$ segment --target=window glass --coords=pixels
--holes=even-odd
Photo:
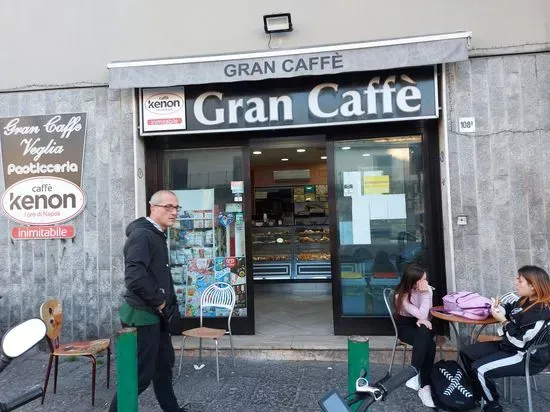
[[[234,316],[247,316],[246,297],[246,263],[243,195],[244,191],[243,174],[242,150],[238,148],[210,149],[167,151],[165,155],[165,179],[169,189],[176,193],[181,207],[177,223],[169,230],[168,237],[171,269],[181,314],[186,317],[198,317],[199,313],[201,293],[214,282],[225,282],[235,289],[236,301]],[[205,309],[202,316],[225,316],[227,311],[219,309]]]
[[[405,136],[401,137],[356,140],[335,143],[334,147],[337,217],[339,232],[339,253],[342,293],[342,315],[367,315],[378,316],[387,314],[383,298],[383,289],[387,287],[396,288],[406,264],[414,261],[424,264],[424,207],[423,182],[424,176],[421,146],[421,136]]]

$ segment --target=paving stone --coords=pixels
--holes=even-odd
[[[191,412],[228,412],[261,412],[266,411],[285,412],[318,411],[318,399],[330,390],[337,390],[345,397],[347,389],[347,362],[337,362],[237,360],[237,367],[233,369],[230,358],[220,358],[220,383],[215,380],[215,358],[205,357],[206,367],[200,371],[190,370],[180,376],[174,375],[174,390],[181,403],[189,403]],[[116,388],[116,367],[112,371],[111,378],[112,388],[106,389],[105,365],[98,368],[95,407],[91,406],[90,363],[78,360],[60,362],[57,394],[53,394],[53,383],[52,379],[43,407],[37,400],[17,411],[66,412],[87,412],[107,410]],[[49,354],[33,350],[13,362],[0,376],[1,401],[17,396],[32,386],[43,382]],[[430,410],[422,406],[416,392],[402,386],[389,395],[385,402],[373,405],[369,410],[374,411],[409,412]],[[525,411],[527,407],[525,379],[516,376],[513,381],[513,398],[511,402],[503,401],[504,411],[509,412]],[[535,410],[545,410],[550,398],[550,376],[537,376],[539,391],[533,393]],[[151,386],[139,398],[140,411],[161,412]],[[370,363],[369,377],[373,382],[385,375],[389,365]],[[497,386],[502,393],[502,380],[496,380]],[[396,373],[401,367],[399,361],[393,366]]]

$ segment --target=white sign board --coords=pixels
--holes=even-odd
[[[5,214],[14,221],[24,224],[35,225],[49,225],[61,223],[72,219],[83,211],[85,204],[85,194],[79,186],[68,180],[56,177],[44,176],[46,177],[34,177],[22,180],[9,187],[1,197],[1,206]]]
[[[476,129],[475,124],[475,118],[473,117],[460,117],[458,121],[458,129],[459,133],[474,133]]]
[[[185,92],[183,87],[173,87],[175,88],[155,89],[142,89],[141,103],[140,110],[142,118],[142,132],[163,131],[167,130],[172,131],[187,129],[186,128]]]

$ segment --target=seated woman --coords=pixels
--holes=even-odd
[[[431,287],[428,283],[425,271],[421,266],[413,263],[406,266],[403,276],[395,291],[396,307],[396,321],[399,339],[413,346],[411,363],[420,373],[407,382],[406,386],[418,391],[418,395],[425,406],[435,408],[432,398],[430,386],[430,376],[436,352],[436,346],[429,316],[433,295]]]
[[[478,343],[468,346],[462,350],[460,355],[464,368],[474,382],[474,389],[478,398],[483,397],[487,403],[482,411],[503,411],[493,379],[508,376],[523,376],[525,369],[525,351],[536,337],[550,317],[550,279],[548,273],[536,266],[524,266],[518,270],[518,274],[515,280],[515,290],[520,297],[518,301],[501,306],[495,301],[491,311],[494,318],[501,322],[504,334],[502,341]],[[530,359],[530,371],[535,374],[543,370],[550,360],[547,351],[537,351]]]

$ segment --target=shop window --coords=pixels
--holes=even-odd
[[[244,194],[242,149],[209,149],[169,151],[165,153],[165,180],[177,196],[181,207],[177,223],[168,231],[168,240],[171,269],[181,314],[186,317],[199,317],[200,295],[205,288],[217,281],[229,283],[234,289],[236,294],[236,302],[234,316],[247,316],[246,297],[246,262],[243,193]],[[203,316],[225,316],[223,310],[215,309]]]
[[[345,316],[379,316],[387,314],[383,299],[382,290],[387,287],[395,288],[399,282],[406,264],[412,262],[424,263],[424,172],[422,168],[421,136],[398,137],[337,142],[334,149],[336,196],[336,215],[339,232],[339,253],[342,300],[341,314]]]

